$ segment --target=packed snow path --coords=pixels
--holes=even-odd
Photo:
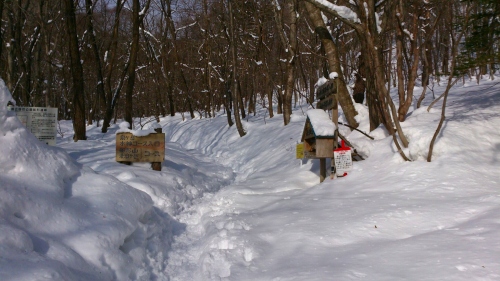
[[[169,280],[168,273],[165,268],[171,244],[176,236],[183,237],[191,237],[196,236],[188,224],[182,220],[191,213],[193,207],[211,199],[213,193],[234,180],[234,175],[232,171],[212,161],[205,156],[193,150],[187,150],[175,143],[166,143],[166,158],[162,165],[162,171],[154,171],[150,169],[150,163],[135,163],[129,166],[114,162],[115,153],[115,144],[113,131],[117,128],[113,126],[110,134],[103,135],[98,132],[99,128],[94,128],[88,131],[89,136],[87,141],[61,143],[60,146],[66,149],[70,156],[82,164],[89,167],[98,173],[112,176],[126,184],[147,193],[153,200],[157,215],[163,216],[163,220],[155,220],[156,225],[148,231],[147,245],[145,245],[147,252],[147,260],[141,262],[144,266],[141,271],[151,271],[145,275],[152,280]]]
[[[247,268],[252,262],[256,254],[255,245],[241,238],[245,232],[251,232],[251,227],[243,220],[236,217],[245,208],[253,209],[270,204],[287,191],[295,191],[318,184],[318,177],[310,171],[312,165],[306,165],[300,170],[300,160],[294,160],[292,166],[299,169],[286,170],[291,165],[282,165],[280,156],[294,154],[296,139],[288,137],[286,143],[279,138],[262,138],[262,134],[270,134],[282,125],[275,122],[260,133],[246,137],[270,149],[266,165],[259,165],[263,155],[261,148],[252,146],[240,149],[240,153],[230,152],[239,138],[233,131],[228,130],[223,118],[218,118],[217,122],[207,119],[196,122],[163,122],[167,140],[166,149],[166,158],[161,172],[149,170],[149,163],[136,163],[131,167],[114,162],[115,147],[113,130],[118,126],[112,126],[110,134],[99,134],[99,128],[90,128],[88,140],[75,143],[67,135],[67,140],[60,143],[75,160],[91,168],[96,172],[110,175],[125,183],[150,195],[159,213],[168,218],[169,223],[160,230],[153,231],[155,236],[148,239],[155,250],[149,254],[146,269],[153,271],[153,276],[163,280],[216,280],[231,276],[231,268],[235,269],[237,265]],[[253,198],[260,195],[261,199],[251,204],[247,202],[237,202],[238,197],[232,193],[236,190],[241,196]],[[297,130],[305,119],[300,117],[293,125]],[[277,172],[288,178],[295,178],[294,182],[274,176]],[[202,123],[212,123],[209,127]]]

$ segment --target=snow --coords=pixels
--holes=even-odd
[[[356,163],[348,176],[319,183],[319,160],[295,160],[295,147],[309,113],[306,102],[294,110],[290,124],[283,126],[281,116],[266,118],[266,108],[261,109],[244,123],[248,133],[241,139],[234,127],[228,128],[226,116],[221,111],[216,118],[183,120],[181,115],[162,118],[159,123],[166,135],[166,153],[161,172],[151,170],[149,163],[135,163],[129,167],[115,162],[115,134],[120,126],[112,125],[106,135],[94,126],[87,126],[88,141],[72,142],[72,123],[61,120],[61,134],[56,147],[50,147],[36,140],[5,107],[11,96],[0,81],[0,248],[0,280],[351,280],[500,280],[500,274],[500,104],[500,86],[496,80],[471,81],[453,87],[449,97],[445,124],[435,143],[433,162],[426,162],[428,146],[440,116],[440,102],[429,112],[424,108],[413,110],[402,125],[411,145],[403,151],[414,161],[404,163],[384,128],[379,128],[370,133],[375,141],[344,127],[338,128],[367,159]],[[355,103],[361,130],[368,132],[368,113],[365,106]],[[445,84],[434,87],[435,95],[442,94]],[[431,95],[423,103],[430,104]]]
[[[318,109],[311,109],[307,111],[307,116],[313,128],[316,137],[333,136],[336,128],[329,115],[324,110]]]
[[[311,1],[317,3],[326,8],[332,11],[335,11],[340,17],[351,21],[355,23],[360,23],[360,21],[355,12],[352,11],[352,10],[345,6],[339,6],[332,3],[326,0],[313,0]]]
[[[150,134],[154,134],[156,133],[155,129],[157,129],[161,128],[161,125],[156,122],[150,124],[145,128],[134,130],[129,129],[131,123],[124,121],[119,124],[119,129],[115,132],[118,133],[130,133],[135,136],[147,136]]]
[[[324,77],[320,77],[316,83],[315,86],[317,88],[328,82],[328,79]]]

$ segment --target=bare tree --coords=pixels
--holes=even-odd
[[[129,122],[131,129],[133,124],[132,120],[133,108],[133,102],[132,98],[134,89],[136,74],[137,59],[139,50],[139,41],[140,37],[139,28],[144,17],[148,9],[150,4],[150,0],[147,0],[142,10],[141,9],[139,0],[133,0],[132,11],[132,41],[130,49],[130,56],[129,60],[130,64],[127,71],[127,79],[125,107],[125,121]]]
[[[111,121],[117,102],[118,101],[128,67],[130,61],[127,61],[117,84],[113,90],[112,79],[115,68],[115,62],[117,59],[119,29],[122,9],[125,3],[123,0],[117,0],[115,10],[114,21],[110,43],[106,51],[105,68],[105,81],[104,81],[106,92],[106,110],[104,116],[103,124],[101,129],[102,133],[106,133]]]
[[[283,21],[282,10],[278,0],[274,0],[275,9],[275,18],[278,29],[282,29],[278,33],[285,51],[288,55],[286,61],[285,87],[283,97],[283,110],[284,126],[289,124],[292,111],[292,99],[295,83],[295,67],[297,59],[297,49],[298,45],[297,34],[298,8],[298,4],[296,0],[291,0],[286,2],[285,12],[286,12],[289,30],[288,37],[286,36],[285,25]]]
[[[336,46],[330,33],[326,27],[319,8],[312,3],[304,2],[308,13],[308,15],[312,22],[325,50],[326,55],[328,62],[328,73],[336,72],[339,78],[335,80],[337,91],[338,101],[342,107],[347,120],[350,125],[355,128],[359,125],[355,119],[357,112],[354,107],[352,100],[347,89],[341,65],[337,46]]]
[[[72,113],[73,115],[73,126],[75,134],[73,138],[75,142],[79,140],[86,140],[85,111],[85,99],[83,73],[83,69],[80,58],[80,53],[76,25],[75,8],[73,0],[65,0],[66,23],[68,35],[68,45],[70,61],[70,66],[72,77],[73,109]]]
[[[361,44],[362,54],[367,67],[367,81],[368,87],[367,96],[367,100],[370,111],[370,129],[376,129],[381,122],[392,136],[397,131],[404,147],[408,147],[408,141],[402,130],[397,116],[397,112],[386,85],[387,80],[383,65],[384,65],[382,52],[383,48],[382,33],[386,30],[394,3],[392,2],[382,2],[378,5],[372,0],[359,0],[351,1],[344,6],[328,5],[321,1],[315,0],[304,0],[329,13],[337,18],[355,30]],[[376,10],[383,10],[382,19]]]
[[[458,30],[450,29],[451,34],[450,35],[452,53],[451,54],[451,73],[454,73],[455,68],[457,64],[458,50],[459,45],[463,37],[466,32],[468,27],[468,23],[470,19],[471,12],[476,6],[477,2],[466,2],[465,7],[461,7],[456,10],[464,12],[459,17],[450,19],[450,21],[455,23],[454,27]],[[436,139],[440,132],[445,119],[445,113],[447,102],[448,95],[451,88],[458,80],[460,78],[455,78],[454,82],[454,76],[450,74],[448,78],[447,85],[445,92],[428,107],[428,112],[433,105],[434,105],[436,101],[443,97],[441,112],[441,117],[437,128],[430,142],[427,160],[430,163],[432,159],[433,150]]]
[[[86,15],[87,35],[89,38],[88,44],[90,44],[92,51],[94,63],[94,69],[96,77],[96,84],[95,88],[97,93],[97,103],[101,106],[96,106],[93,110],[94,114],[99,108],[102,112],[106,112],[106,96],[104,86],[104,79],[102,71],[102,65],[99,50],[95,33],[94,28],[93,10],[94,4],[92,0],[85,0]]]
[[[235,96],[233,100],[233,106],[235,121],[239,135],[242,137],[246,135],[246,133],[244,129],[241,121],[238,102],[239,102],[238,84],[237,75],[237,63],[236,44],[234,26],[234,21],[232,3],[233,0],[228,0],[228,5],[230,25],[230,44],[232,60],[232,69],[233,75],[232,84],[233,92]]]
[[[422,10],[419,5],[421,1],[405,1],[399,0],[396,6],[396,47],[397,69],[398,88],[399,102],[398,117],[401,122],[405,121],[408,112],[413,100],[413,90],[415,85],[420,56],[420,48],[418,41],[420,30],[419,22],[421,17]],[[407,15],[406,10],[408,8],[412,10],[411,16],[408,20],[403,17]],[[410,42],[407,45],[406,41]]]

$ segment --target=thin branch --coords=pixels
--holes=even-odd
[[[375,139],[364,132],[356,128],[349,125],[345,124],[341,122],[338,122],[338,124],[343,125],[349,128],[357,131],[361,133],[372,140],[373,140]]]

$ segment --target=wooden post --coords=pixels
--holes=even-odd
[[[332,150],[336,149],[338,145],[338,89],[334,95],[333,99],[334,99],[333,103],[334,103],[332,111],[332,121],[335,125],[335,130],[334,135],[333,146]],[[332,156],[331,161],[331,172],[330,177],[332,180],[335,176],[335,171],[336,171],[334,158]],[[336,83],[337,89],[338,87],[338,81],[336,81]]]
[[[326,177],[326,158],[322,158],[318,159],[320,160],[320,183],[324,181]]]
[[[151,162],[151,168],[156,171],[161,171],[162,166],[162,162]],[[162,133],[162,129],[161,127],[159,128],[153,129],[158,133]]]

